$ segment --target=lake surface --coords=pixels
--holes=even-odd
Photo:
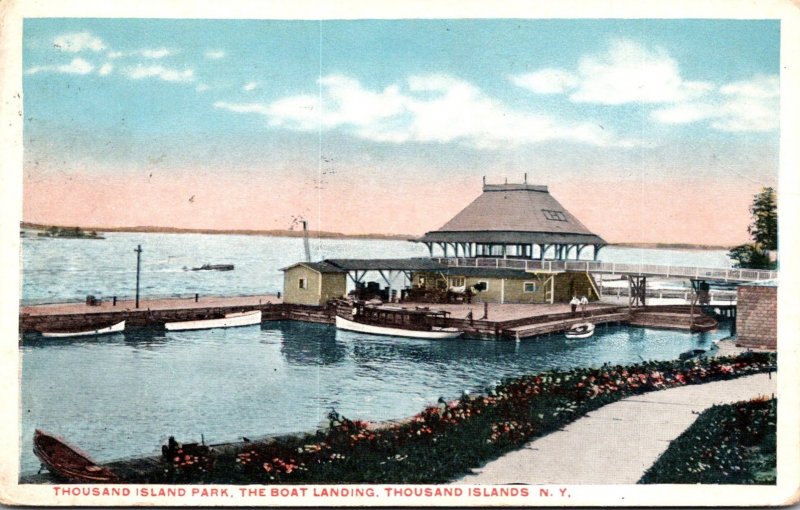
[[[199,440],[201,432],[207,441],[218,442],[275,433],[313,430],[322,422],[331,408],[352,419],[381,420],[411,416],[441,397],[455,399],[465,391],[480,391],[500,379],[549,369],[671,359],[692,348],[710,349],[714,340],[730,335],[727,330],[693,334],[671,331],[624,327],[599,327],[594,337],[584,340],[567,340],[561,335],[519,342],[466,340],[431,341],[374,336],[336,330],[333,326],[290,322],[278,322],[236,329],[161,333],[129,332],[100,339],[66,342],[37,339],[32,334],[20,348],[22,356],[21,465],[23,473],[37,470],[38,462],[29,448],[35,427],[62,435],[101,461],[156,452],[171,434],[182,441]]]
[[[21,346],[21,465],[24,473],[39,468],[30,446],[35,427],[64,436],[102,461],[156,452],[171,434],[183,441],[199,440],[201,432],[211,443],[276,433],[314,430],[332,407],[349,418],[381,420],[411,416],[441,397],[455,399],[464,391],[479,391],[501,378],[551,369],[617,363],[633,363],[646,359],[673,359],[690,348],[709,348],[715,340],[729,335],[727,330],[697,334],[623,327],[599,328],[593,339],[568,342],[560,335],[518,343],[473,340],[431,341],[371,336],[337,330],[331,326],[277,321],[259,327],[172,333],[130,332],[100,339],[49,342],[30,334]],[[142,244],[142,297],[181,295],[233,295],[275,293],[282,289],[281,269],[303,258],[303,239],[228,235],[109,233],[106,240],[24,238],[23,243],[22,303],[84,300],[87,294],[124,297],[135,294],[136,246]],[[425,247],[404,240],[312,240],[312,258],[385,258],[427,256]],[[663,250],[606,247],[600,252],[603,261],[722,267],[731,265],[724,251]],[[231,263],[237,267],[230,272],[184,270],[207,263]]]
[[[283,276],[280,269],[304,259],[302,238],[231,235],[137,233],[107,233],[105,240],[66,239],[29,237],[22,240],[22,257],[23,273],[21,297],[23,303],[83,301],[87,295],[129,297],[135,295],[136,255],[133,250],[141,243],[142,250],[141,296],[146,297],[184,295],[254,295],[282,291]],[[399,258],[428,256],[427,248],[419,244],[406,241],[334,239],[312,239],[312,259],[337,258]],[[605,262],[661,264],[723,268],[732,266],[724,250],[674,250],[607,247],[601,250],[600,257]],[[227,263],[235,265],[235,271],[228,272],[184,270],[200,266],[206,263]]]

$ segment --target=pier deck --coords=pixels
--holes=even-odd
[[[127,329],[158,327],[166,322],[205,319],[227,313],[254,310],[262,310],[263,320],[289,320],[330,324],[334,323],[336,307],[287,304],[275,295],[218,297],[182,298],[141,300],[137,310],[132,300],[119,300],[115,307],[109,300],[93,307],[83,303],[66,303],[23,306],[20,311],[20,333],[72,328],[86,329],[125,320]],[[644,309],[634,309],[631,316],[627,307],[611,303],[595,302],[588,306],[584,317],[580,312],[572,313],[569,304],[488,304],[488,317],[484,317],[484,303],[453,304],[402,303],[390,305],[411,309],[422,306],[448,312],[447,325],[462,330],[466,337],[489,339],[518,339],[565,331],[576,323],[587,320],[597,324],[628,322],[635,325],[690,330],[693,324],[688,307],[648,307]]]
[[[269,302],[273,304],[282,303],[282,299],[274,295],[257,295],[253,296],[236,296],[232,297],[212,296],[200,296],[197,302],[194,298],[178,298],[140,299],[139,310],[173,310],[199,308],[239,306],[252,306]],[[31,315],[82,314],[135,310],[135,301],[131,299],[117,300],[116,306],[112,306],[112,300],[104,300],[99,305],[91,306],[84,303],[62,303],[29,305],[20,307],[20,313]]]
[[[216,296],[200,297],[197,301],[193,298],[140,299],[138,310],[133,300],[118,300],[115,306],[110,300],[91,306],[84,303],[64,303],[21,306],[19,330],[24,333],[46,330],[56,330],[66,328],[74,328],[78,329],[126,320],[126,328],[140,328],[160,324],[167,321],[196,320],[219,314],[255,310],[262,310],[270,319],[269,311],[281,305],[282,300],[274,295],[224,297]]]

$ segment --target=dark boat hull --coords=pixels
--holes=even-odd
[[[34,434],[33,445],[33,452],[42,462],[53,475],[66,481],[77,483],[104,483],[119,482],[119,477],[109,469],[98,465],[86,454],[61,439],[41,431],[37,429]]]

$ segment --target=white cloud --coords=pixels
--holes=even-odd
[[[125,52],[119,51],[109,51],[107,54],[107,58],[116,59],[124,57],[143,57],[149,59],[160,59],[175,54],[176,51],[165,48],[159,48],[155,49],[142,49]]]
[[[133,79],[157,78],[163,81],[174,82],[190,82],[194,80],[194,71],[191,69],[177,70],[158,65],[150,66],[145,66],[139,65],[135,67],[131,67],[126,70],[126,75]]]
[[[258,86],[259,85],[255,82],[248,82],[241,88],[245,91],[251,91],[255,90]]]
[[[368,90],[358,80],[340,75],[328,75],[319,80],[322,101],[315,95],[289,96],[268,104],[217,102],[214,107],[238,113],[255,113],[267,117],[270,125],[303,131],[315,131],[319,129],[341,129],[363,139],[392,143],[413,142],[446,143],[455,142],[482,149],[489,149],[535,143],[550,140],[565,140],[601,146],[633,146],[635,142],[628,140],[619,140],[611,133],[590,122],[563,122],[545,115],[511,110],[503,104],[489,97],[470,83],[447,75],[435,74],[409,77],[406,91],[399,85],[392,85],[378,91]]]
[[[259,103],[231,103],[222,101],[218,101],[213,104],[215,108],[228,110],[237,113],[256,113],[268,116],[271,114],[270,107]]]
[[[114,66],[110,63],[105,63],[98,69],[98,74],[104,76],[110,74],[112,71]]]
[[[160,59],[173,54],[173,51],[165,48],[161,48],[157,49],[144,49],[139,52],[143,57],[153,59]]]
[[[216,60],[225,57],[226,53],[222,50],[210,50],[205,52],[205,57],[209,59]]]
[[[719,87],[716,94],[707,96],[701,101],[686,102],[653,111],[650,116],[655,121],[666,124],[685,124],[707,120],[714,129],[731,132],[762,132],[776,130],[779,126],[779,100],[780,90],[778,76],[758,75],[749,80],[733,82]]]
[[[678,64],[666,51],[660,48],[648,48],[630,40],[617,40],[612,43],[607,51],[601,54],[581,58],[575,71],[549,68],[526,74],[510,77],[513,83],[537,93],[570,93],[569,99],[574,102],[614,105],[633,103],[672,103],[689,100],[701,96],[714,87],[708,82],[687,80],[682,77]]]
[[[105,45],[101,39],[88,32],[78,32],[74,33],[69,33],[60,35],[54,38],[53,45],[60,50],[66,52],[75,53],[87,50],[98,52],[105,49]]]
[[[91,73],[95,67],[92,64],[81,58],[74,58],[70,63],[61,65],[45,66],[35,66],[26,70],[25,73],[30,75],[45,72],[52,72],[64,74],[78,74],[83,75]]]
[[[578,86],[580,78],[567,70],[548,68],[531,73],[521,75],[511,76],[511,81],[516,85],[530,90],[539,94],[559,94],[564,93]]]
[[[210,86],[204,83],[201,83],[196,86],[196,91],[201,93],[206,91],[210,89]]]

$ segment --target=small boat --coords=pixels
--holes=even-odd
[[[565,332],[565,337],[572,339],[579,339],[591,337],[594,333],[595,325],[588,322],[573,325],[570,329]]]
[[[262,312],[259,310],[254,311],[230,313],[221,318],[194,320],[190,321],[170,322],[165,323],[166,330],[173,331],[198,330],[202,329],[223,328],[257,325],[261,324]]]
[[[193,271],[203,271],[207,270],[224,271],[232,271],[236,267],[232,264],[205,264],[199,267],[192,268]]]
[[[346,318],[339,315],[336,316],[336,328],[345,330],[380,335],[427,339],[447,339],[456,338],[462,335],[462,331],[456,328],[442,326],[448,312],[443,311],[415,310],[400,307],[376,306],[358,303],[353,309],[352,317]]]
[[[70,482],[81,483],[120,482],[119,477],[112,471],[95,463],[88,455],[77,448],[69,444],[64,440],[36,429],[33,440],[33,451],[50,473],[57,477]]]
[[[125,322],[124,320],[109,326],[92,330],[74,330],[52,331],[42,331],[40,332],[43,337],[50,338],[64,338],[73,337],[94,336],[110,334],[123,332],[125,329]]]

